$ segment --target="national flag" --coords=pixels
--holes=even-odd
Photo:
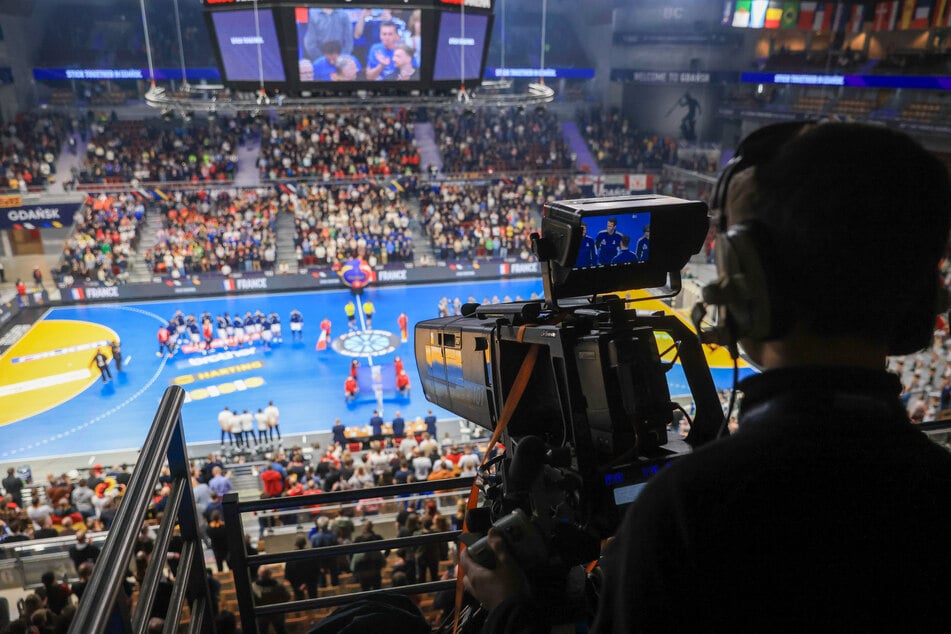
[[[834,4],[826,2],[828,3],[818,3],[814,18],[812,31],[829,31],[831,28],[832,18],[834,11]]]
[[[399,193],[403,193],[405,191],[404,187],[395,179],[390,182],[388,186],[391,190]]]
[[[798,29],[801,30],[807,31],[812,29],[815,18],[818,2],[813,2],[800,2],[798,21]]]
[[[740,28],[748,28],[750,24],[751,10],[751,0],[736,0],[732,26]]]
[[[223,287],[225,291],[234,291],[236,287],[235,288],[235,283],[233,279],[228,278],[223,280]]]
[[[70,288],[70,295],[74,301],[84,301],[85,299],[84,288]]]
[[[791,29],[796,27],[799,19],[799,14],[800,8],[798,2],[792,2],[788,1],[783,3],[783,12],[781,20],[781,28],[786,29]]]
[[[499,274],[505,276],[509,275],[510,273],[510,264],[508,263],[501,263],[499,266]]]
[[[905,0],[902,17],[901,29],[927,29],[931,12],[932,4],[932,0]]]
[[[899,4],[898,0],[888,0],[890,1],[879,2],[876,4],[873,30],[878,31],[894,30],[897,19],[899,8]]]
[[[322,351],[327,349],[328,339],[326,330],[322,330],[318,340],[316,344],[316,351]]]
[[[777,29],[781,26],[783,14],[783,4],[781,0],[770,0],[766,11],[764,27],[768,29]]]
[[[865,16],[865,5],[856,3],[851,6],[851,10],[849,20],[846,26],[846,31],[849,33],[856,34],[861,32],[863,28]]]
[[[951,0],[937,0],[937,3],[932,14],[932,26],[937,27],[944,27],[951,26]]]
[[[769,4],[769,0],[752,0],[749,28],[759,29],[764,28],[767,9]]]
[[[287,194],[289,196],[296,195],[297,191],[297,187],[292,183],[279,183],[276,187],[279,192],[283,194]]]
[[[831,27],[831,31],[838,33],[846,31],[846,24],[850,16],[848,3],[842,2],[837,2],[834,6]]]
[[[732,24],[733,16],[734,4],[734,0],[724,0],[722,16],[721,17],[721,26],[729,26]]]
[[[165,201],[169,200],[169,196],[164,192],[157,188],[155,188],[149,191],[155,200],[161,200]]]
[[[653,176],[649,174],[627,174],[625,177],[625,186],[628,190],[635,191],[647,191],[652,189],[653,185]]]

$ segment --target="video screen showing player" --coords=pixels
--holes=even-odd
[[[650,255],[650,212],[640,212],[635,214],[618,214],[607,216],[587,216],[582,223],[583,236],[574,268],[582,268],[639,262],[648,262]]]
[[[330,8],[296,7],[295,12],[298,40],[299,78],[301,82],[404,81],[421,81],[420,67],[422,48],[422,11],[418,9]]]
[[[263,80],[269,82],[281,82],[286,81],[273,14],[270,10],[259,10],[255,21],[255,11],[247,10],[214,12],[212,18],[218,42],[225,78],[229,81],[259,81],[263,70]]]

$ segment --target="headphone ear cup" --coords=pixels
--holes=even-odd
[[[711,302],[721,305],[720,320],[724,319],[732,337],[765,340],[777,337],[784,331],[784,324],[788,323],[788,316],[780,305],[778,284],[766,257],[769,246],[768,232],[755,221],[732,226],[727,232],[719,235],[716,246],[717,265],[720,277],[717,283],[718,289],[710,293]]]

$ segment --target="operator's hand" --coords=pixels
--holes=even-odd
[[[475,562],[466,551],[462,552],[460,563],[465,573],[464,582],[465,588],[487,608],[491,610],[508,598],[529,592],[529,585],[525,574],[511,555],[499,530],[493,527],[488,532],[488,544],[496,559],[495,569],[486,568]]]

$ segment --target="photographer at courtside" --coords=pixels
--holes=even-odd
[[[705,303],[719,306],[719,342],[740,347],[764,371],[737,385],[744,394],[737,433],[706,445],[659,471],[628,510],[615,536],[602,554],[600,594],[591,631],[944,631],[951,626],[944,600],[951,591],[951,455],[909,424],[896,375],[885,372],[886,355],[907,354],[930,344],[936,312],[947,308],[947,293],[941,288],[938,265],[948,246],[951,188],[946,167],[905,135],[882,127],[836,123],[785,123],[759,129],[744,140],[719,181],[712,207],[718,217],[717,258],[720,280],[703,290]],[[533,632],[549,629],[499,531],[493,528],[488,537],[497,565],[487,570],[462,553],[466,588],[491,611],[483,632]]]

